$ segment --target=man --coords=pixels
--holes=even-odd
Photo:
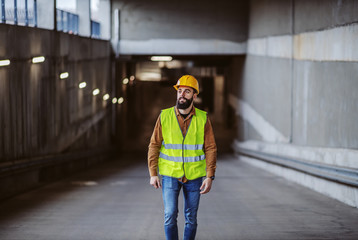
[[[199,93],[199,85],[197,80],[191,75],[183,75],[174,87],[177,91],[177,102],[175,107],[164,109],[158,118],[150,141],[148,155],[148,164],[150,176],[150,184],[156,188],[162,188],[165,218],[164,227],[167,240],[178,239],[177,214],[178,216],[178,198],[181,187],[183,188],[185,225],[184,232],[184,240],[188,240],[195,239],[197,224],[197,213],[199,205],[200,195],[208,193],[211,189],[212,183],[215,177],[217,150],[211,123],[205,112],[194,107],[193,102]],[[158,167],[162,180],[161,184],[157,171]]]

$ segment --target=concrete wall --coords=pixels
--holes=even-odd
[[[40,29],[0,24],[0,59],[11,59],[11,66],[0,67],[0,127],[1,131],[0,144],[0,162],[58,153],[70,150],[86,149],[110,144],[111,126],[110,112],[107,107],[109,103],[103,101],[102,96],[106,93],[111,93],[110,48],[109,42],[96,40]],[[31,59],[36,56],[45,56],[46,60],[42,63],[32,64]],[[102,92],[97,96],[93,96],[91,91],[97,87]],[[66,79],[60,79],[60,73],[68,72],[70,76]],[[87,88],[79,89],[78,84],[83,81],[87,82]]]
[[[294,86],[294,104],[293,127],[292,138],[294,144],[322,147],[358,149],[358,128],[357,124],[358,116],[358,84],[357,80],[358,62],[327,62],[305,61],[297,61],[295,65]]]
[[[238,58],[234,59],[229,75],[230,82],[237,80],[238,84],[230,83],[238,89],[230,92],[229,101],[238,116],[238,146],[248,149],[280,155],[289,156],[293,158],[355,169],[357,168],[358,144],[358,91],[357,72],[358,68],[357,31],[358,5],[356,1],[283,1],[251,0],[246,57],[244,62]],[[298,174],[283,174],[283,170],[273,166],[270,170],[291,180],[298,182],[353,206],[358,206],[358,189],[353,187],[337,189],[321,179],[301,176],[297,178]],[[269,170],[270,164],[255,164]]]
[[[327,0],[329,1],[315,0],[312,1],[308,0],[298,1],[294,1],[295,15],[295,19],[294,23],[295,33],[299,33],[306,32],[315,31],[333,28],[350,24],[357,22],[358,18],[358,2],[354,0],[346,0],[342,1],[338,0]]]
[[[293,143],[303,145],[338,148],[358,149],[358,127],[356,123],[358,118],[358,84],[357,80],[358,60],[358,51],[356,43],[357,37],[358,1],[327,1],[323,4],[319,1],[296,1],[295,6],[295,51],[293,105]],[[314,50],[306,48],[308,44],[314,45]]]
[[[358,127],[355,122],[358,117],[358,85],[356,81],[357,63],[355,39],[357,26],[356,22],[358,6],[355,1],[256,1],[251,1],[248,47],[245,65],[236,71],[243,72],[240,94],[236,96],[253,111],[262,117],[264,122],[273,128],[276,135],[271,137],[265,135],[263,126],[253,122],[249,123],[258,132],[247,136],[247,139],[256,139],[258,135],[260,140],[286,142],[304,146],[358,149]]]
[[[292,33],[292,24],[293,20],[292,15],[293,14],[292,9],[293,1],[273,0],[251,0],[250,2],[249,25],[248,30],[249,38],[257,38],[269,36],[283,35]]]
[[[198,1],[157,1],[134,0],[129,1],[115,0],[112,4],[112,11],[119,8],[120,14],[120,40],[118,48],[119,53],[126,54],[208,54],[212,53],[217,54],[232,54],[243,53],[246,47],[244,43],[247,37],[247,22],[248,6],[246,1],[206,1],[202,0]]]

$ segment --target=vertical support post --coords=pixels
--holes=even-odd
[[[90,0],[78,0],[76,1],[77,5],[77,13],[79,17],[79,35],[81,36],[90,37],[91,35],[91,11]]]
[[[70,33],[70,28],[71,14],[68,12],[66,13],[67,17],[66,16],[67,23],[66,21],[67,27],[66,26],[67,29],[67,33]]]
[[[112,32],[112,36],[111,40],[112,46],[115,52],[115,56],[117,57],[119,56],[120,44],[120,11],[119,9],[115,9],[114,12],[113,28]]]
[[[71,20],[70,24],[71,34],[74,34],[74,27],[75,15],[73,14],[71,14]]]
[[[214,77],[214,87],[214,111],[215,121],[219,123],[223,123],[224,121],[224,117],[223,119],[224,113],[224,105],[225,77],[222,75],[218,75]]]
[[[18,24],[17,11],[17,0],[14,0],[14,24],[17,25]]]
[[[56,26],[57,31],[59,28],[60,28],[58,16],[59,15],[59,11],[60,10],[56,9],[56,16],[57,16],[55,24]]]
[[[62,30],[64,33],[66,28],[65,25],[65,13],[62,9],[61,11],[61,20]]]
[[[38,23],[37,25],[37,0],[34,0],[34,27],[37,27]]]
[[[78,15],[76,15],[76,23],[75,30],[77,36],[78,34]]]
[[[56,30],[56,23],[55,19],[56,13],[55,8],[56,10],[56,1],[54,0],[36,0],[37,10],[37,27],[46,29],[51,30]]]
[[[67,27],[68,31],[66,32],[71,33],[71,28],[72,14],[68,12],[67,13]]]
[[[92,20],[90,20],[90,37],[93,37],[94,32],[93,28],[94,30],[94,26],[92,25],[94,25]]]
[[[65,13],[66,15],[65,11],[61,10],[61,17],[62,31],[65,32],[66,31],[65,20]]]
[[[63,32],[67,32],[67,20],[68,22],[67,16],[67,12],[63,11],[62,14],[62,20],[63,28]]]
[[[61,10],[61,31],[64,31],[65,30],[64,21],[64,12],[65,11]]]
[[[57,0],[54,0],[53,11],[54,17],[53,15],[54,30],[55,31],[57,31],[57,7],[56,9],[57,5]]]
[[[1,21],[2,23],[6,23],[5,8],[5,0],[1,0],[1,5],[2,17]]]
[[[28,17],[28,0],[25,0],[25,26],[28,26],[29,22]]]
[[[63,21],[62,10],[58,9],[56,11],[57,17],[58,19],[56,21],[57,31],[63,31]]]
[[[99,13],[98,14],[98,18],[100,25],[100,35],[101,39],[103,39],[110,40],[111,38],[111,1],[109,0],[100,0],[100,4],[98,9]]]

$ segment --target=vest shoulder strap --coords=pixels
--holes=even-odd
[[[205,124],[207,120],[207,112],[204,111],[197,108],[195,108],[195,112],[198,117],[201,117],[205,119]]]

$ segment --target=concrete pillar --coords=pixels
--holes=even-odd
[[[112,34],[111,39],[112,47],[114,50],[117,57],[119,54],[119,49],[120,31],[120,10],[118,9],[114,9],[113,13],[113,17],[112,24],[113,28],[111,30]]]
[[[36,25],[40,28],[49,29],[51,29],[51,30],[55,28],[55,0],[37,0],[37,21],[38,25]]]
[[[90,0],[77,0],[77,11],[76,11],[79,16],[79,35],[81,36],[90,37],[91,35],[91,15]]]
[[[214,77],[214,90],[214,111],[215,121],[219,123],[222,123],[224,119],[224,113],[223,109],[224,105],[224,76],[221,76],[219,75]]]
[[[109,0],[100,0],[99,10],[98,19],[100,23],[101,27],[101,39],[110,40],[111,36],[111,25],[110,27],[111,21],[111,1]]]

